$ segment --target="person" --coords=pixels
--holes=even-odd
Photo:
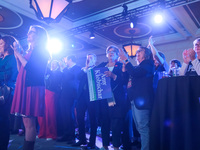
[[[62,84],[61,86],[62,88],[59,102],[58,103],[60,117],[58,121],[59,121],[60,126],[58,127],[62,136],[57,139],[58,142],[66,141],[69,144],[74,144],[75,142],[75,126],[74,107],[75,101],[77,98],[77,94],[79,83],[79,81],[77,77],[81,70],[81,66],[80,68],[77,64],[76,66],[76,58],[74,55],[70,55],[64,58],[64,59],[66,66],[63,70],[62,78],[61,80]]]
[[[158,51],[154,45],[154,40],[153,42],[152,36],[150,36],[149,41],[149,43],[147,47],[149,47],[153,55],[153,57],[155,68],[154,76],[153,81],[154,92],[155,92],[157,88],[158,82],[163,76],[163,72],[167,74],[168,74],[169,67],[166,61],[165,56],[162,52],[158,52]]]
[[[36,137],[36,118],[40,116],[44,116],[45,96],[45,90],[44,77],[48,60],[49,58],[49,54],[46,48],[46,46],[48,39],[47,31],[41,26],[34,25],[30,27],[27,36],[28,36],[27,40],[29,44],[29,48],[28,53],[23,57],[14,47],[14,53],[17,59],[17,63],[19,71],[16,84],[16,89],[14,94],[13,101],[11,109],[11,113],[23,116],[23,121],[25,128],[25,138],[23,148],[25,150],[33,150]]]
[[[131,101],[131,105],[133,118],[137,129],[141,137],[141,150],[148,150],[149,148],[149,127],[151,110],[153,106],[153,100],[154,96],[153,87],[154,63],[152,57],[152,55],[151,50],[145,47],[141,47],[137,50],[136,55],[136,59],[138,66],[133,66],[128,59],[128,58],[123,50],[120,50],[120,58],[125,61],[124,62],[123,68],[123,72],[127,72],[129,74],[128,95],[128,96]]]
[[[96,61],[96,55],[94,54],[87,54],[86,65],[86,66],[82,68],[82,70],[78,76],[79,81],[80,79],[80,84],[79,84],[77,100],[76,106],[77,116],[78,125],[79,133],[79,141],[76,143],[71,146],[74,146],[86,145],[87,149],[93,149],[97,146],[95,145],[96,141],[97,125],[98,104],[98,101],[96,101],[90,102],[89,91],[87,73],[87,71],[95,67]],[[89,143],[87,144],[85,132],[85,116],[86,110],[88,110],[90,126],[91,130],[90,129],[90,134]]]
[[[171,76],[178,76],[179,75],[179,71],[182,65],[181,65],[180,61],[176,59],[172,59],[170,62],[170,64],[169,73],[167,73]]]
[[[38,117],[38,122],[40,126],[38,137],[39,138],[44,138],[47,140],[55,140],[57,137],[57,129],[56,110],[56,105],[58,101],[61,89],[61,78],[62,74],[60,70],[59,63],[57,60],[52,60],[50,63],[50,68],[47,68],[47,70],[45,78],[45,116],[43,117]]]
[[[1,94],[0,98],[1,96],[0,101],[0,150],[7,150],[9,139],[9,131],[10,133],[9,124],[9,117],[12,100],[14,91],[17,74],[18,73],[17,69],[17,65],[13,49],[12,50],[11,45],[14,47],[17,41],[11,36],[2,36],[4,37],[0,37],[0,52],[1,56],[0,61],[0,85],[2,88],[4,84],[9,87],[10,90],[7,96],[5,94],[3,99]]]
[[[200,38],[198,38],[193,41],[193,48],[188,49],[183,51],[183,55],[182,53],[183,59],[183,63],[181,68],[179,72],[180,75],[182,75],[195,76],[200,75]]]
[[[107,67],[109,71],[105,71],[105,75],[110,78],[110,83],[112,91],[113,97],[109,99],[104,99],[100,101],[100,110],[101,124],[102,138],[103,146],[101,149],[103,150],[108,148],[110,140],[110,128],[111,126],[112,134],[112,143],[114,147],[115,150],[119,149],[119,148],[121,144],[121,133],[123,129],[123,125],[126,113],[127,104],[126,93],[126,89],[125,85],[128,84],[123,76],[122,69],[122,65],[123,64],[118,61],[119,48],[113,45],[111,45],[107,47],[106,51],[106,55],[108,59],[108,62],[104,62],[97,66],[100,67]]]

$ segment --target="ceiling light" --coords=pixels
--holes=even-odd
[[[88,38],[93,39],[95,38],[94,32],[91,32],[90,35],[91,36]]]
[[[135,17],[130,17],[130,27],[133,28],[136,26],[137,22],[137,17],[133,16]]]
[[[59,22],[64,14],[67,10],[69,6],[69,4],[73,1],[71,0],[30,0],[30,6],[35,12],[38,19],[43,20],[48,23],[55,22]]]
[[[159,24],[160,23],[163,21],[163,16],[160,14],[156,14],[154,17],[154,19],[155,23]]]
[[[132,58],[136,56],[136,52],[139,48],[141,45],[139,44],[135,44],[131,42],[130,44],[123,45],[123,49],[127,52],[130,57]]]

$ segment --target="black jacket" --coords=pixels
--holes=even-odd
[[[116,105],[113,107],[109,107],[110,116],[115,118],[124,117],[126,110],[125,110],[127,105],[126,92],[126,87],[128,79],[128,77],[126,78],[122,72],[122,63],[118,62],[117,61],[112,72],[113,73],[118,76],[117,77],[116,80],[114,80],[111,78],[110,82],[112,91],[115,99]],[[108,105],[107,102],[103,101],[101,102],[106,104],[101,105],[103,106],[102,109],[106,109],[104,108],[109,106]],[[104,62],[97,66],[100,67],[105,67],[107,63],[108,62]]]
[[[133,100],[135,105],[137,109],[151,109],[153,102],[154,94],[153,87],[153,83],[154,67],[155,69],[153,60],[144,60],[137,66],[132,66],[131,62],[126,65],[126,69],[130,77],[132,86],[129,88],[128,89],[128,96],[130,100]]]
[[[41,47],[36,47],[32,52],[30,58],[27,63],[25,67],[26,71],[25,85],[28,86],[43,86],[45,85],[44,80],[45,73],[47,64],[48,63],[49,55],[48,51],[45,49],[39,48]]]
[[[70,69],[66,68],[63,70],[62,81],[62,91],[61,93],[62,97],[72,97],[70,98],[75,99],[77,98],[77,94],[79,83],[78,77],[77,77],[81,70],[82,69],[78,66],[76,65],[71,68]]]

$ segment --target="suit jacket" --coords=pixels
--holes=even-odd
[[[76,65],[71,68],[70,69],[66,68],[63,70],[62,81],[62,89],[61,96],[64,97],[75,99],[77,98],[77,94],[79,83],[78,77],[77,77],[81,70],[82,69],[78,66]]]
[[[110,82],[112,91],[115,99],[116,105],[113,107],[109,107],[109,114],[113,117],[124,117],[126,110],[127,101],[126,96],[126,87],[128,79],[129,78],[125,78],[122,72],[122,63],[118,62],[117,61],[112,72],[113,73],[118,76],[117,77],[116,80],[114,80],[111,78]],[[107,64],[107,62],[104,62],[97,66],[100,67],[105,67]],[[105,103],[104,107],[108,107],[108,105],[109,104]]]
[[[86,99],[86,101],[90,101],[89,98],[89,91],[88,82],[87,73],[85,73],[82,69],[78,76],[79,81],[80,81],[79,85],[78,90],[77,100],[79,101],[81,98],[82,95],[83,97],[83,94]]]
[[[128,73],[131,80],[131,86],[132,87],[128,88],[128,96],[130,100],[133,100],[135,105],[137,109],[151,109],[152,107],[154,95],[153,87],[153,83],[154,67],[155,69],[153,60],[144,60],[137,66],[132,66],[131,62],[126,65],[126,69]]]

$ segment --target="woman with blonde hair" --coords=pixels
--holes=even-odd
[[[36,118],[44,115],[45,98],[45,90],[44,77],[49,57],[48,51],[46,50],[46,46],[48,38],[47,32],[43,27],[34,25],[35,26],[31,26],[27,35],[28,36],[27,40],[30,45],[28,52],[24,57],[14,48],[14,52],[17,59],[17,63],[19,71],[16,84],[16,89],[14,95],[11,111],[11,113],[15,113],[15,114],[23,116],[23,121],[25,128],[25,138],[23,150],[33,150],[36,137]]]

